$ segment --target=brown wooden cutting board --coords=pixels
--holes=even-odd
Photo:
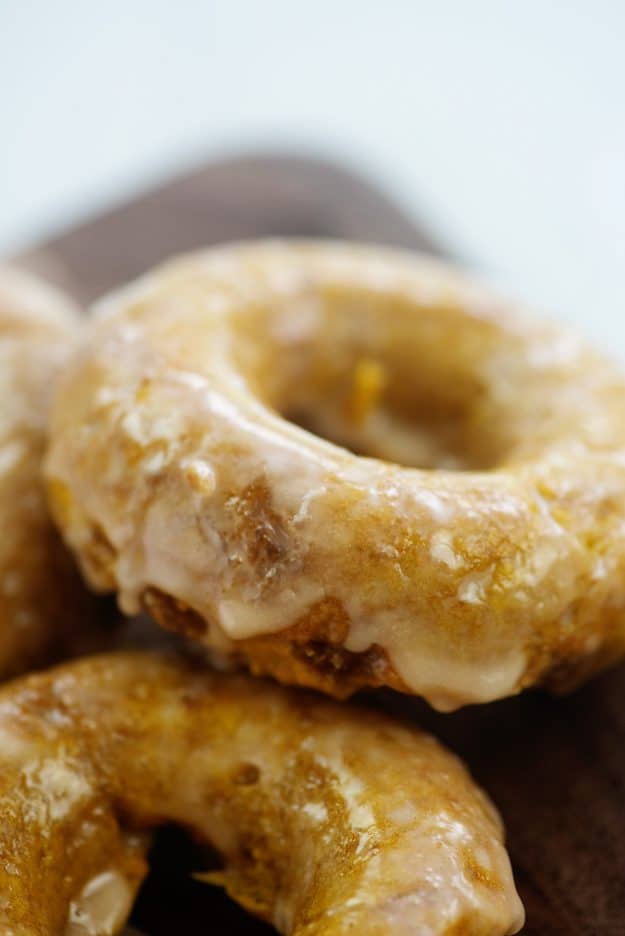
[[[620,667],[568,698],[556,700],[537,692],[518,698],[445,716],[431,712],[424,704],[386,692],[376,696],[376,703],[426,724],[463,757],[504,814],[516,879],[528,913],[525,933],[534,936],[625,936],[625,671]],[[18,259],[60,283],[84,302],[138,274],[171,253],[221,241],[270,235],[338,237],[382,242],[446,253],[385,195],[363,179],[335,165],[317,160],[261,156],[220,162],[188,174],[62,234]],[[167,834],[157,850],[160,868],[148,883],[134,919],[138,928],[155,936],[174,933],[267,934],[272,930],[251,920],[212,889],[189,882],[184,866],[198,860]]]

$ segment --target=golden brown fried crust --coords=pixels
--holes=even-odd
[[[349,622],[339,601],[325,599],[314,607],[293,626],[278,634],[246,639],[237,642],[226,654],[231,662],[243,664],[255,675],[272,677],[284,685],[298,685],[324,692],[338,699],[345,699],[359,689],[387,686],[406,692],[407,688],[394,670],[381,647],[373,647],[362,653],[351,653],[342,646]],[[208,625],[202,617],[179,601],[155,589],[148,589],[142,597],[142,608],[161,626],[195,640],[204,641]]]
[[[150,830],[163,823],[178,823],[222,855],[224,870],[207,878],[223,885],[236,900],[289,936],[389,936],[472,934],[498,936],[518,931],[524,915],[515,890],[498,814],[459,762],[427,735],[380,715],[246,677],[217,674],[174,657],[150,653],[121,653],[95,657],[12,683],[0,692],[0,930],[16,936],[65,936],[67,921],[89,920],[94,932],[103,914],[120,930],[144,872]]]
[[[193,631],[208,647],[245,658],[253,669],[344,695],[361,685],[387,684],[423,696],[441,710],[502,697],[534,684],[570,685],[625,653],[625,381],[611,363],[565,331],[521,319],[507,304],[449,267],[413,255],[349,244],[268,242],[219,248],[175,261],[102,302],[82,352],[73,359],[57,396],[47,470],[54,516],[93,586],[115,591],[125,612],[136,613],[152,589],[171,598],[173,608],[154,611],[171,626]]]
[[[46,422],[52,388],[74,343],[78,326],[78,315],[69,302],[50,288],[15,270],[0,269],[0,680],[60,657],[84,643],[82,636],[93,610],[93,603],[83,586],[73,563],[50,519],[44,493],[41,469],[46,439]]]

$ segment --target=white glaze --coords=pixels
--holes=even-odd
[[[99,873],[87,883],[79,896],[71,902],[65,936],[116,936],[129,916],[134,898],[134,890],[122,873],[115,869],[110,869]]]

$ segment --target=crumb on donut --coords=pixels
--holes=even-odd
[[[357,363],[353,371],[351,393],[346,405],[347,417],[352,423],[358,425],[364,422],[378,403],[388,381],[388,375],[386,369],[380,362],[370,358],[361,358]]]
[[[268,573],[275,576],[277,569],[289,558],[290,537],[279,514],[273,509],[271,492],[266,482],[259,478],[239,493],[230,495],[225,502],[225,511],[233,520],[233,526],[230,538],[233,544],[232,557],[240,563],[251,564],[261,576],[266,577]]]

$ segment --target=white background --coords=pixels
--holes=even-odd
[[[342,158],[381,181],[458,251],[510,290],[580,327],[625,360],[625,3],[620,0],[299,0],[0,0],[0,252],[7,252],[199,159],[257,147],[290,147]]]

